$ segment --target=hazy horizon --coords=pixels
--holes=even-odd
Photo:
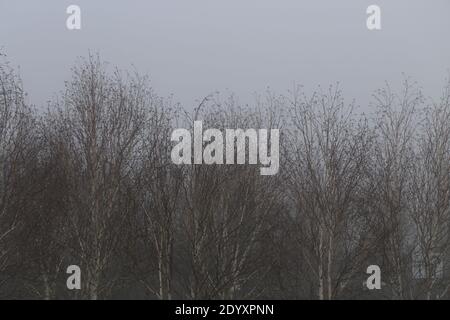
[[[296,84],[304,85],[306,91],[313,91],[318,85],[325,86],[339,82],[347,100],[356,99],[356,103],[366,106],[373,91],[388,81],[395,89],[402,83],[403,73],[419,83],[427,96],[438,97],[450,67],[450,42],[444,37],[444,31],[450,30],[450,2],[445,0],[425,1],[348,0],[338,1],[323,0],[317,1],[236,1],[219,2],[202,0],[187,1],[140,1],[124,2],[47,0],[37,2],[0,0],[0,45],[14,66],[18,66],[31,102],[41,106],[63,87],[78,56],[86,56],[89,51],[98,52],[105,61],[124,69],[130,69],[132,65],[140,72],[150,76],[152,86],[161,96],[174,95],[174,100],[189,108],[211,92],[234,92],[242,103],[253,102],[253,93],[263,93],[269,87],[277,93],[284,93]],[[365,23],[367,6],[375,3],[382,8],[382,31],[368,31]],[[68,31],[65,24],[67,18],[66,9],[71,3],[81,6],[82,30]]]

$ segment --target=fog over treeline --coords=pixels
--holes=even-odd
[[[325,84],[313,93],[297,85],[282,94],[270,91],[262,92],[251,105],[240,105],[235,95],[208,94],[196,108],[180,105],[152,89],[149,78],[135,69],[119,70],[96,54],[90,54],[75,61],[62,92],[51,98],[46,110],[39,109],[28,99],[17,68],[8,62],[9,57],[0,57],[0,298],[21,299],[436,299],[449,299],[450,137],[450,82],[443,83],[441,96],[428,97],[413,79],[406,77],[399,92],[387,86],[374,90],[370,106],[364,114],[338,86]],[[174,165],[171,159],[173,129],[191,128],[195,120],[202,120],[204,128],[255,128],[280,129],[280,170],[271,176],[260,175],[260,165]],[[368,290],[365,284],[369,265],[379,265],[382,275],[382,290]],[[66,268],[76,264],[82,271],[81,290],[68,290]]]
[[[339,81],[347,96],[363,106],[367,106],[372,90],[382,86],[386,79],[399,92],[403,71],[418,81],[428,95],[437,96],[449,66],[450,44],[448,40],[450,4],[449,0],[339,0],[246,0],[211,1],[207,0],[136,0],[132,1],[82,0],[0,0],[0,46],[6,50],[12,63],[22,66],[21,75],[30,97],[38,107],[44,105],[53,94],[64,88],[64,81],[70,77],[69,68],[77,56],[84,56],[90,49],[101,54],[104,59],[126,69],[133,63],[140,72],[151,75],[152,84],[160,95],[167,96],[171,94],[187,108],[193,108],[202,96],[218,90],[236,93],[242,103],[251,103],[255,92],[260,94],[268,87],[281,93],[296,83],[304,85],[309,93],[319,86]],[[381,30],[371,31],[367,29],[367,7],[375,4],[381,8]],[[66,11],[70,5],[78,5],[81,13],[81,30],[68,30],[65,23],[71,16]]]

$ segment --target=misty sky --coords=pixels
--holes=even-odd
[[[402,79],[402,71],[423,85],[426,95],[439,95],[450,66],[450,0],[180,0],[130,0],[126,1],[96,0],[0,0],[0,48],[7,53],[14,66],[20,65],[23,80],[33,102],[41,106],[63,87],[77,56],[88,54],[89,50],[100,53],[102,58],[121,68],[129,68],[133,64],[140,72],[149,74],[156,92],[164,96],[174,93],[174,98],[188,108],[210,93],[216,91],[237,93],[243,103],[251,101],[254,92],[263,93],[268,87],[283,94],[296,83],[304,85],[307,91],[312,91],[319,84],[325,86],[339,81],[347,98],[355,98],[358,103],[366,105],[372,92],[387,80],[396,88]],[[82,31],[70,31],[66,29],[66,7],[71,4],[80,5],[82,12]],[[366,27],[366,7],[371,4],[378,4],[382,10],[382,31],[369,31]]]

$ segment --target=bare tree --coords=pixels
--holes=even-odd
[[[437,299],[443,298],[447,295],[450,284],[447,266],[449,253],[450,185],[450,84],[447,85],[440,101],[434,104],[427,110],[418,144],[417,156],[414,160],[414,172],[411,184],[411,216],[413,228],[413,238],[412,277],[418,283],[413,295],[418,298]]]
[[[308,264],[312,277],[316,279],[317,297],[321,299],[331,299],[339,297],[355,275],[359,273],[362,264],[368,253],[368,231],[371,227],[371,219],[365,210],[360,207],[367,179],[367,170],[369,156],[372,145],[372,136],[371,131],[365,119],[358,120],[354,115],[352,106],[346,106],[339,90],[331,88],[327,93],[316,93],[310,98],[302,97],[298,91],[294,92],[291,99],[291,123],[287,154],[290,171],[286,176],[288,190],[293,206],[293,219],[298,219],[298,237],[302,251],[298,252]]]
[[[17,264],[19,257],[16,250],[18,241],[15,237],[20,229],[22,221],[22,214],[28,210],[32,204],[28,202],[28,198],[33,192],[30,180],[33,176],[32,165],[38,155],[35,146],[35,123],[31,109],[26,105],[26,96],[20,79],[13,68],[11,68],[7,62],[1,61],[0,66],[0,285],[7,279],[6,271],[11,264]],[[16,268],[10,268],[12,275],[17,272]]]
[[[131,175],[138,151],[142,146],[141,134],[146,123],[145,109],[148,104],[149,93],[146,79],[138,76],[128,76],[124,78],[117,70],[112,76],[107,73],[104,65],[97,57],[91,56],[86,60],[81,60],[80,64],[73,69],[73,78],[67,84],[65,93],[58,109],[60,130],[66,149],[66,158],[62,159],[69,183],[69,209],[67,213],[73,235],[72,259],[74,264],[80,264],[84,273],[86,298],[95,299],[107,295],[116,277],[112,262],[124,221],[132,208],[127,201],[127,182]]]
[[[393,296],[399,299],[404,299],[410,296],[410,252],[411,248],[410,237],[411,236],[409,203],[410,199],[409,184],[413,175],[413,170],[415,155],[417,115],[420,111],[419,107],[423,100],[421,92],[407,81],[405,82],[403,93],[399,96],[393,93],[389,87],[379,90],[374,95],[378,114],[376,122],[377,141],[375,149],[373,166],[374,170],[372,177],[375,186],[373,194],[375,210],[380,218],[379,233],[381,244],[381,255],[383,259],[384,280],[389,287]]]
[[[260,175],[259,168],[251,165],[228,166],[210,165],[203,166],[191,165],[186,168],[183,189],[185,205],[181,218],[182,239],[184,243],[182,257],[189,267],[189,272],[184,271],[183,282],[188,298],[216,298],[229,299],[243,297],[259,297],[262,293],[261,282],[272,266],[264,263],[265,250],[263,246],[264,236],[268,236],[272,226],[273,217],[279,214],[277,206],[280,196],[279,179]],[[205,102],[208,106],[204,112],[202,104],[186,121],[192,125],[193,121],[201,119],[206,127],[215,128],[220,130],[240,128],[277,128],[281,123],[280,116],[275,110],[271,113],[261,105],[254,110],[240,108],[232,95],[222,103],[218,97],[212,97]]]
[[[153,297],[160,299],[171,299],[173,295],[173,260],[177,223],[183,204],[181,194],[181,190],[183,182],[183,174],[182,169],[171,163],[170,156],[172,144],[170,140],[172,125],[175,120],[177,109],[171,106],[170,102],[155,96],[151,106],[148,111],[150,115],[144,131],[142,148],[140,156],[140,161],[136,169],[136,176],[134,193],[136,197],[136,211],[130,217],[130,231],[128,239],[127,259],[131,262],[130,270],[132,270],[133,278],[137,279]]]

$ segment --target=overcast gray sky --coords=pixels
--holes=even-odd
[[[242,102],[250,101],[254,92],[263,93],[267,86],[283,94],[295,84],[302,84],[311,91],[319,84],[326,86],[339,80],[347,98],[353,98],[365,106],[373,90],[383,85],[385,79],[396,86],[402,79],[402,71],[421,83],[428,95],[438,95],[450,68],[450,0],[197,0],[129,0],[125,1],[97,0],[0,0],[0,45],[15,65],[20,65],[22,76],[33,103],[42,105],[56,92],[61,89],[77,56],[86,55],[89,50],[98,51],[104,59],[122,68],[129,68],[133,63],[139,71],[150,74],[154,88],[161,95],[174,94],[176,100],[189,107],[204,96],[216,90],[236,92]],[[82,31],[70,31],[66,29],[66,7],[71,4],[80,5],[82,12]],[[378,4],[382,10],[382,31],[369,31],[366,27],[366,8],[371,4]]]

